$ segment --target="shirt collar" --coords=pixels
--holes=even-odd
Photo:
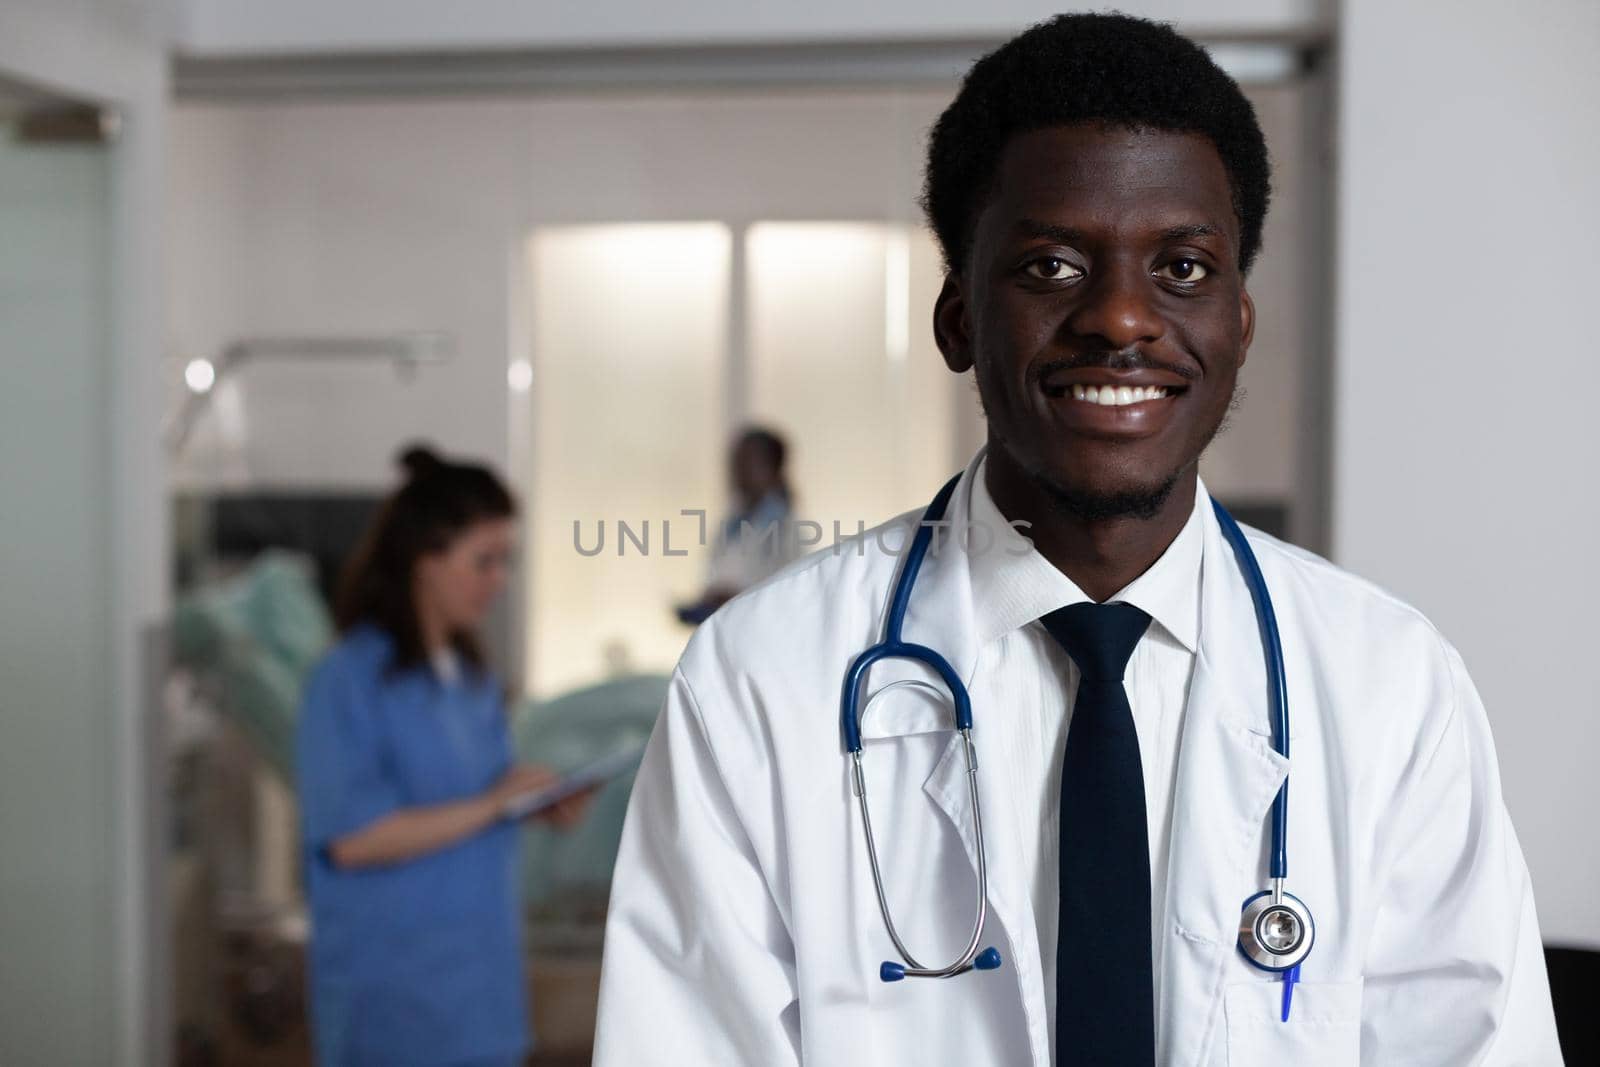
[[[1024,536],[1015,532],[992,498],[985,483],[986,457],[979,465],[972,480],[967,520],[975,529],[969,533],[970,574],[976,631],[981,646],[1054,610],[1090,599],[1073,581],[1047,561]],[[1203,510],[1211,501],[1203,482],[1198,482],[1194,508],[1181,531],[1155,563],[1109,600],[1127,602],[1143,610],[1191,653],[1198,646],[1201,567],[1204,549]]]
[[[435,673],[442,682],[453,685],[460,680],[462,674],[460,657],[452,647],[445,645],[435,650],[431,655],[431,663]]]

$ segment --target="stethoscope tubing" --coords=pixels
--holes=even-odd
[[[1274,749],[1287,760],[1289,756],[1289,720],[1285,666],[1278,623],[1264,576],[1241,528],[1219,501],[1212,499],[1213,510],[1225,537],[1233,548],[1242,574],[1249,589],[1257,620],[1265,662],[1270,708],[1272,713]],[[1287,878],[1287,807],[1288,781],[1287,776],[1274,797],[1271,824],[1270,878],[1280,883]]]
[[[878,903],[890,938],[905,965],[885,961],[879,972],[885,982],[906,977],[949,977],[976,968],[989,970],[1001,964],[994,948],[978,951],[987,910],[987,871],[977,780],[977,760],[971,736],[972,714],[969,692],[949,661],[929,647],[904,641],[902,630],[912,590],[931,543],[934,527],[942,517],[960,479],[959,474],[944,485],[925,510],[893,588],[882,640],[857,655],[846,672],[841,697],[841,733],[852,764],[852,787],[859,804]],[[891,659],[909,659],[926,665],[939,676],[951,698],[954,725],[962,738],[974,824],[978,890],[974,925],[966,947],[958,959],[944,968],[925,968],[909,953],[892,920],[872,827],[862,760],[861,722],[872,701],[889,690],[906,684],[933,689],[928,682],[909,680],[891,683],[861,706],[866,674],[874,664]],[[1275,751],[1286,759],[1290,755],[1286,673],[1278,624],[1265,578],[1241,528],[1220,502],[1212,498],[1212,508],[1224,536],[1233,549],[1255,611],[1265,663]],[[1312,938],[1315,930],[1301,901],[1282,892],[1287,872],[1287,776],[1274,797],[1271,819],[1270,876],[1273,888],[1246,900],[1246,907],[1266,896],[1281,905],[1287,897]],[[1240,950],[1260,968],[1297,975],[1299,962],[1310,947],[1310,940],[1282,966],[1252,958],[1241,941]],[[1287,1020],[1291,982],[1285,991],[1284,1016]]]
[[[906,556],[892,594],[883,640],[858,655],[846,672],[841,700],[841,727],[846,751],[855,754],[861,752],[860,721],[860,695],[867,670],[880,660],[902,658],[924,663],[938,674],[949,689],[954,705],[956,730],[970,730],[972,725],[970,697],[959,676],[947,661],[931,648],[902,641],[901,634],[911,592],[931,542],[934,525],[942,516],[959,480],[959,474],[944,485],[925,510]]]
[[[968,689],[949,662],[931,648],[903,641],[901,634],[912,588],[931,544],[934,525],[942,516],[959,480],[957,475],[940,490],[922,516],[893,591],[883,640],[859,654],[846,672],[841,700],[841,730],[852,761],[853,790],[858,800],[877,899],[888,934],[904,963],[883,962],[879,976],[886,982],[908,977],[948,978],[976,968],[991,969],[1000,965],[1000,955],[992,948],[978,951],[987,915],[987,865],[977,775],[976,751],[971,739],[972,715]],[[859,705],[866,674],[875,663],[889,659],[907,659],[926,664],[939,675],[952,699],[954,726],[961,735],[973,822],[978,879],[974,921],[966,947],[954,961],[943,967],[925,967],[913,956],[901,938],[892,917],[873,833],[862,759],[861,720],[866,710]]]

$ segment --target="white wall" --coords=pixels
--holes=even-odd
[[[1600,347],[1591,329],[1595,304],[1590,264],[1600,239],[1595,193],[1600,156],[1594,118],[1600,106],[1600,6],[1589,0],[1550,0],[1510,6],[1486,0],[1439,6],[1348,0],[1343,5],[1334,528],[1336,558],[1416,604],[1459,646],[1490,711],[1509,805],[1529,860],[1546,939],[1600,944],[1600,836],[1592,824],[1600,805],[1600,684],[1596,683],[1594,605],[1600,596],[1596,460],[1600,458],[1600,426],[1591,403]]]
[[[463,0],[445,5],[429,0],[185,0],[179,44],[186,53],[213,55],[265,53],[641,46],[999,38],[1064,9],[1118,8],[1142,16],[1175,21],[1191,32],[1299,33],[1329,23],[1333,0],[1129,0],[1116,4],[1063,4],[1042,0],[995,0],[981,4],[963,0],[815,0],[805,3],[704,0],[667,4],[636,0],[595,3],[530,3],[525,0]]]
[[[378,336],[413,330],[440,330],[455,337],[455,360],[443,366],[423,366],[407,381],[386,363],[263,362],[243,365],[235,378],[224,377],[175,469],[180,484],[364,487],[388,485],[396,448],[420,435],[449,450],[505,461],[510,260],[531,207],[526,136],[509,105],[488,105],[444,115],[427,108],[180,109],[174,126],[170,218],[169,389],[176,389],[182,359],[217,356],[227,344],[249,337]]]
[[[10,881],[0,905],[6,996],[0,998],[0,1063],[136,1063],[160,1058],[165,1034],[152,1029],[159,991],[152,981],[148,841],[141,802],[145,790],[139,631],[163,609],[166,585],[164,477],[157,429],[160,415],[160,211],[163,183],[166,65],[159,35],[171,20],[168,0],[10,0],[0,7],[0,72],[58,92],[111,105],[125,118],[122,135],[109,151],[102,209],[108,233],[98,261],[80,249],[105,282],[98,351],[80,347],[41,367],[41,352],[4,348],[8,377],[26,375],[35,392],[8,391],[8,401],[32,406],[8,427],[37,426],[41,432],[20,444],[25,464],[9,467],[0,500],[35,509],[28,530],[57,523],[63,536],[16,546],[28,556],[16,561],[10,535],[0,545],[8,569],[19,562],[36,574],[66,574],[72,594],[44,642],[46,616],[26,599],[0,602],[8,649],[20,632],[44,661],[29,664],[58,714],[0,712],[0,748],[18,745],[29,754],[32,788],[24,800],[41,833],[1,843],[4,865],[42,880],[29,890],[55,894],[43,907],[34,896],[14,903]],[[94,435],[61,448],[48,447],[49,434],[72,427]],[[88,499],[41,492],[50,484],[98,492]],[[87,955],[68,946],[84,946],[85,930],[97,939]],[[7,792],[0,804],[15,811],[17,799]],[[13,473],[30,481],[14,487]]]
[[[175,356],[213,355],[232,340],[251,335],[378,334],[407,329],[443,330],[457,337],[457,358],[404,383],[385,367],[291,365],[246,367],[234,392],[222,386],[177,465],[184,485],[385,486],[396,447],[419,435],[450,449],[511,466],[506,376],[515,318],[526,312],[514,269],[536,224],[567,222],[742,220],[772,217],[775,205],[798,218],[913,218],[919,131],[942,107],[943,94],[862,95],[815,93],[732,99],[678,94],[651,97],[361,101],[179,106],[173,131],[169,338]]]

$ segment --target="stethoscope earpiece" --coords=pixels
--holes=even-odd
[[[997,970],[1002,964],[1002,958],[997,949],[991,946],[978,953],[971,961],[970,965],[955,973],[962,973],[966,970]],[[907,968],[904,964],[885,960],[880,966],[880,979],[886,983],[899,981],[907,977]]]

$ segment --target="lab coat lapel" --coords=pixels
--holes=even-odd
[[[1001,973],[966,976],[960,980],[996,981],[1008,979],[1016,983],[1029,1023],[1028,1042],[1035,1064],[1050,1064],[1042,978],[1038,974],[1039,952],[1031,899],[1019,863],[1020,845],[1016,803],[990,735],[984,732],[985,715],[997,714],[974,696],[973,738],[979,761],[978,790],[983,822],[990,913],[1003,929],[1003,942],[989,922],[984,944],[999,947],[1004,960]],[[944,656],[972,692],[978,655],[969,558],[962,548],[963,540],[943,531],[941,551],[925,561],[908,607],[903,632],[904,640],[930,647]],[[978,859],[964,755],[959,735],[954,733],[923,788],[959,834],[970,863],[976,872]],[[970,489],[983,455],[981,450],[967,469],[950,502],[946,517],[969,515]]]
[[[1200,643],[1183,729],[1170,834],[1163,976],[1158,1014],[1159,1063],[1199,1064],[1214,1042],[1227,957],[1236,950],[1237,923],[1244,899],[1265,886],[1266,869],[1261,844],[1268,809],[1290,766],[1272,747],[1265,667],[1254,607],[1233,552],[1206,500]]]

